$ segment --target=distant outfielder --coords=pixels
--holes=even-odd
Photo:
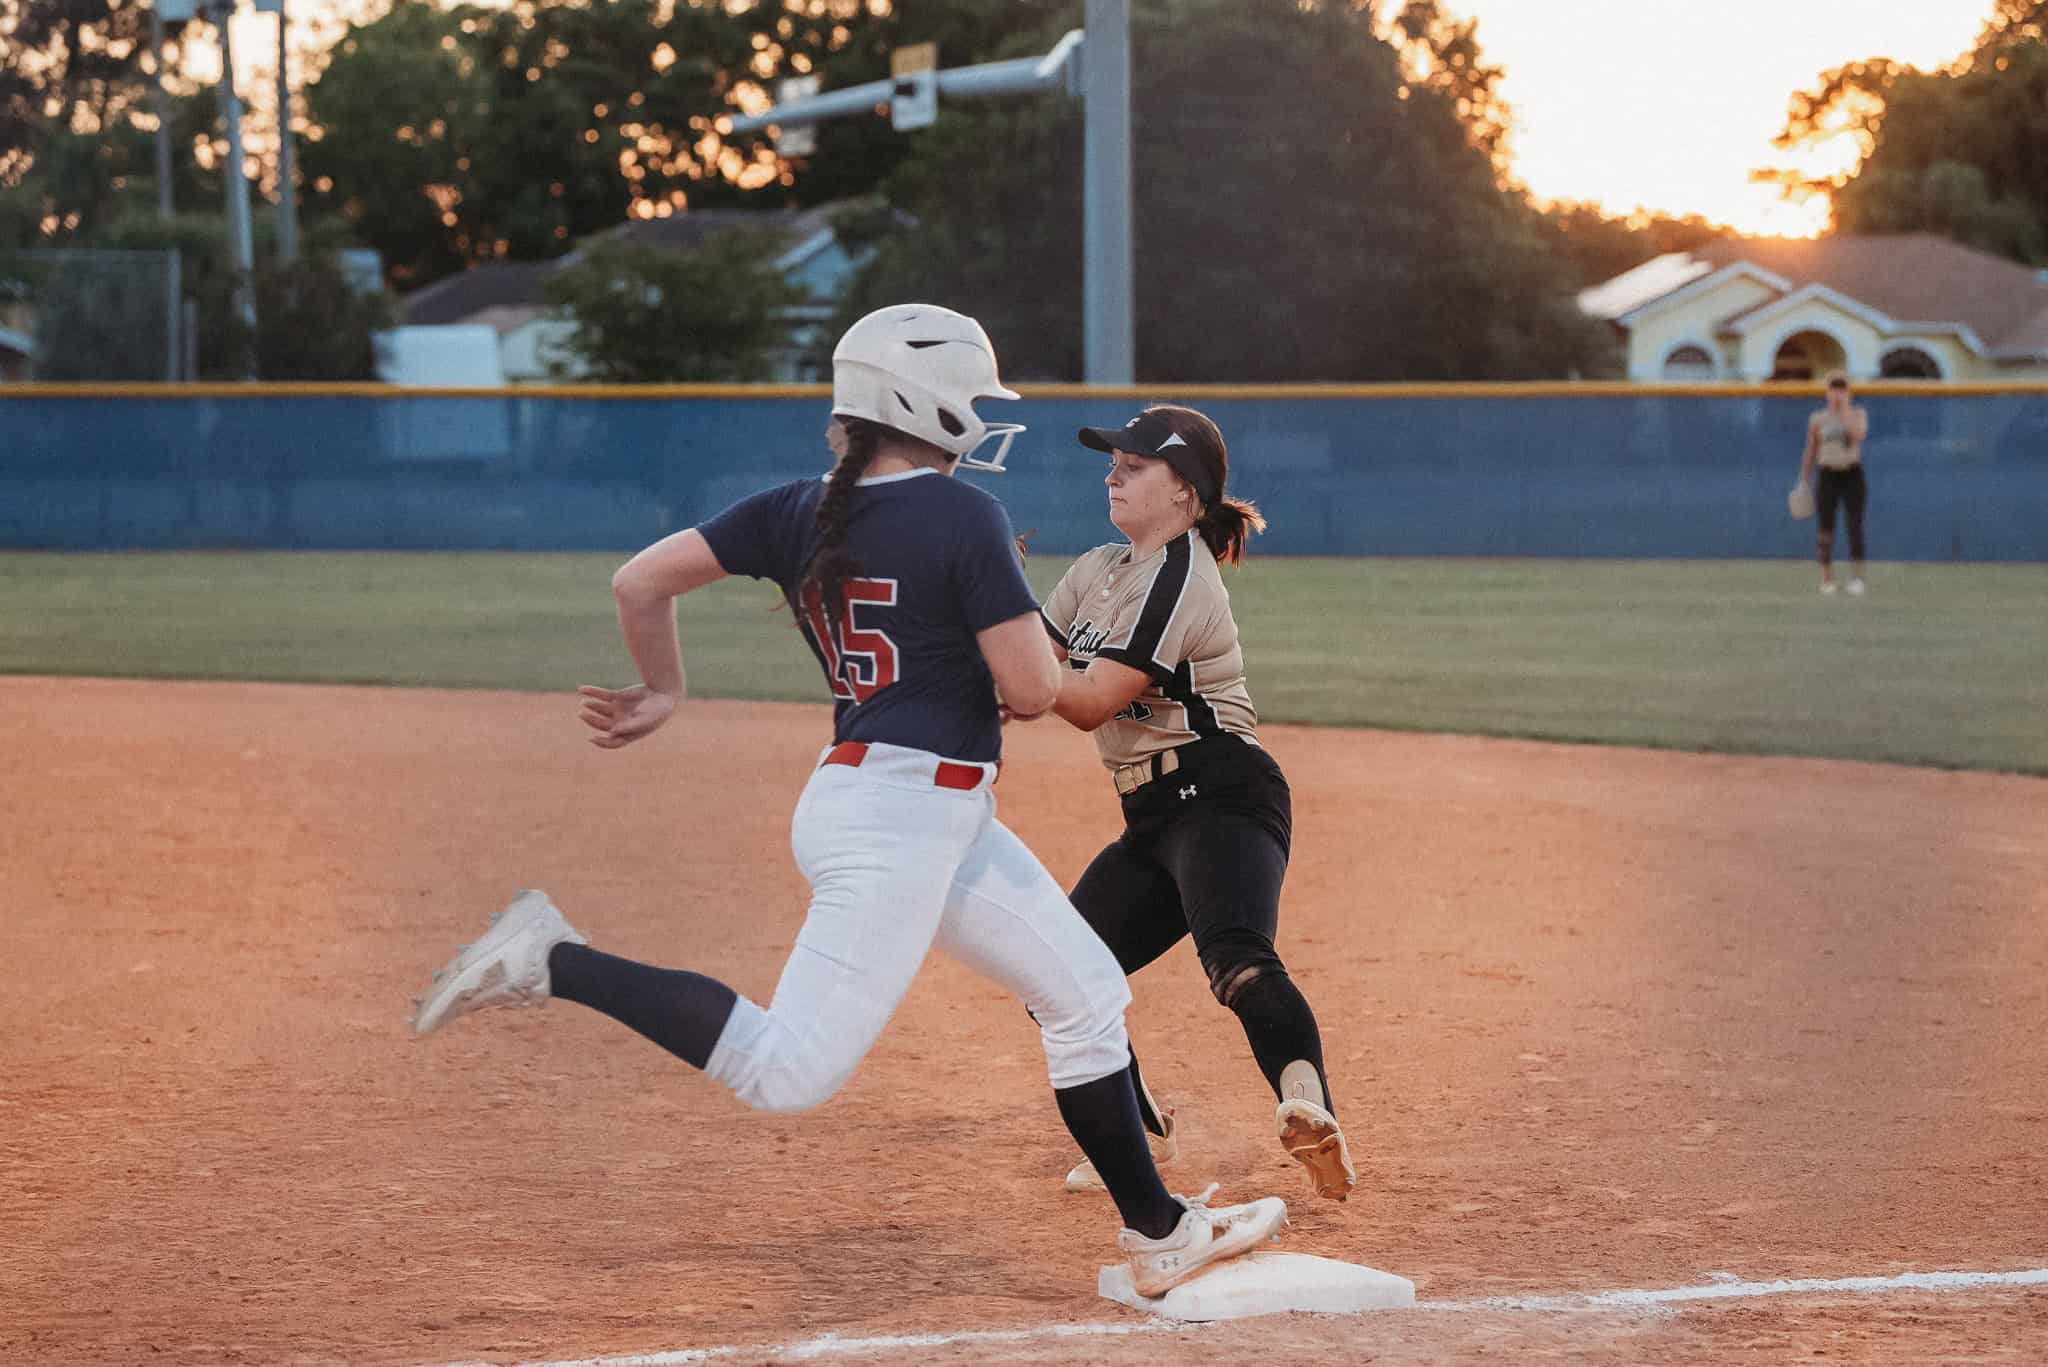
[[[1827,377],[1824,408],[1809,415],[1799,478],[1794,494],[1811,488],[1813,505],[1817,515],[1817,556],[1821,571],[1820,592],[1831,595],[1836,592],[1833,553],[1838,508],[1845,510],[1852,568],[1847,590],[1853,595],[1864,594],[1866,548],[1863,519],[1869,490],[1861,456],[1870,425],[1867,411],[1854,403],[1847,376],[1838,372]]]
[[[711,1075],[756,1109],[801,1112],[833,1096],[871,1049],[934,944],[1017,994],[1036,1016],[1060,1115],[1102,1176],[1127,1226],[1118,1237],[1140,1294],[1157,1295],[1213,1263],[1257,1248],[1286,1220],[1278,1197],[1216,1209],[1166,1192],[1142,1129],[1122,1011],[1130,998],[1121,971],[1031,852],[995,818],[1000,692],[1010,708],[1036,714],[1052,704],[1061,683],[1000,502],[951,476],[962,463],[1000,470],[1009,437],[989,463],[966,458],[990,433],[1022,430],[981,421],[974,400],[1018,397],[1000,384],[993,347],[976,321],[933,305],[903,305],[873,312],[849,329],[835,348],[831,475],[770,488],[642,551],[613,578],[622,632],[644,683],[621,690],[584,686],[581,714],[600,748],[624,747],[663,726],[685,694],[673,600],[731,573],[772,580],[782,589],[835,697],[834,737],[802,793],[791,824],[794,855],[813,892],[806,920],[767,1008],[698,973],[652,967],[594,950],[541,892],[525,892],[435,977],[414,1018],[420,1036],[471,1010],[567,998],[609,1015]]]
[[[1081,442],[1112,457],[1107,482],[1110,519],[1131,541],[1100,547],[1078,558],[1043,606],[1044,624],[1068,666],[1052,710],[1093,735],[1121,799],[1126,829],[1090,863],[1072,894],[1075,905],[1131,974],[1191,933],[1215,998],[1237,1016],[1279,1103],[1275,1118],[1281,1144],[1308,1172],[1318,1195],[1343,1201],[1357,1179],[1330,1097],[1317,1022],[1273,945],[1291,840],[1291,792],[1277,764],[1258,743],[1238,633],[1217,564],[1240,562],[1248,535],[1266,525],[1253,505],[1224,496],[1229,458],[1214,422],[1193,409],[1155,405],[1119,429],[1082,428]],[[1133,1056],[1130,1068],[1158,1160],[1177,1153],[1172,1113],[1153,1102]],[[1069,1190],[1100,1186],[1099,1167],[1085,1160],[1067,1176]]]

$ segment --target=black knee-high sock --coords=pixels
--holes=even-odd
[[[1334,1116],[1335,1108],[1326,1077],[1318,1027],[1310,1007],[1289,976],[1280,971],[1261,973],[1237,992],[1230,1004],[1242,1025],[1258,1065],[1279,1099],[1281,1071],[1294,1060],[1308,1060],[1315,1068],[1324,1093],[1324,1106]]]
[[[704,1069],[737,1000],[734,991],[719,981],[687,970],[661,969],[567,942],[556,945],[549,953],[550,995],[581,1003],[616,1019],[699,1069]]]
[[[1150,1238],[1162,1238],[1178,1225],[1185,1208],[1167,1191],[1152,1160],[1141,1120],[1129,1068],[1089,1083],[1054,1090],[1061,1117],[1084,1154],[1092,1162],[1116,1204],[1126,1226]]]

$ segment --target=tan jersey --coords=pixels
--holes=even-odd
[[[1129,544],[1104,545],[1079,557],[1041,608],[1051,637],[1069,651],[1069,667],[1083,670],[1098,657],[1146,672],[1153,682],[1127,707],[1093,733],[1104,765],[1112,769],[1222,730],[1255,740],[1257,716],[1246,686],[1238,633],[1217,564],[1205,545],[1192,530],[1141,562],[1128,563]]]
[[[1846,422],[1838,418],[1830,411],[1824,410],[1818,417],[1817,463],[1822,469],[1837,470],[1850,469],[1860,463],[1861,443],[1855,439]]]

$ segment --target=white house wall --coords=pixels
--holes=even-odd
[[[1855,377],[1875,376],[1883,340],[1877,330],[1868,323],[1823,300],[1813,298],[1776,317],[1741,339],[1738,355],[1739,377],[1745,380],[1766,380],[1773,372],[1778,351],[1786,340],[1801,332],[1821,332],[1835,339],[1844,350],[1848,372]]]
[[[1765,284],[1746,275],[1735,275],[1668,309],[1650,309],[1634,323],[1629,338],[1629,378],[1640,381],[1661,380],[1663,360],[1677,347],[1688,344],[1700,345],[1719,361],[1727,378],[1732,359],[1727,346],[1715,338],[1720,322],[1776,298],[1778,293]]]

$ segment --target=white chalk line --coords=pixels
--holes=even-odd
[[[1413,1309],[1447,1311],[1515,1311],[1553,1313],[1655,1310],[1685,1302],[1831,1292],[1874,1294],[1896,1291],[1946,1292],[1997,1287],[2048,1285],[2048,1268],[2009,1272],[1974,1272],[1952,1271],[1829,1279],[1814,1278],[1745,1283],[1726,1273],[1711,1274],[1717,1279],[1706,1285],[1650,1290],[1619,1290],[1559,1296],[1506,1296],[1444,1302],[1418,1302]]]
[[[1464,1300],[1419,1302],[1411,1309],[1430,1312],[1621,1313],[1671,1313],[1670,1307],[1689,1302],[1835,1292],[1871,1295],[1897,1291],[1937,1293],[2008,1287],[2048,1286],[2048,1268],[2006,1272],[1947,1271],[1829,1279],[1815,1278],[1746,1283],[1722,1272],[1705,1285],[1658,1289],[1628,1289],[1555,1296],[1498,1296]],[[772,1345],[723,1345],[634,1355],[527,1362],[518,1367],[676,1367],[741,1355],[795,1361],[848,1357],[907,1349],[1010,1343],[1077,1337],[1113,1337],[1157,1332],[1196,1333],[1211,1325],[1151,1318],[1143,1321],[1046,1325],[1031,1328],[885,1336],[849,1337],[831,1333],[798,1342]],[[449,1362],[441,1367],[493,1367],[485,1362]],[[1400,1314],[1400,1310],[1381,1310],[1370,1314]]]

